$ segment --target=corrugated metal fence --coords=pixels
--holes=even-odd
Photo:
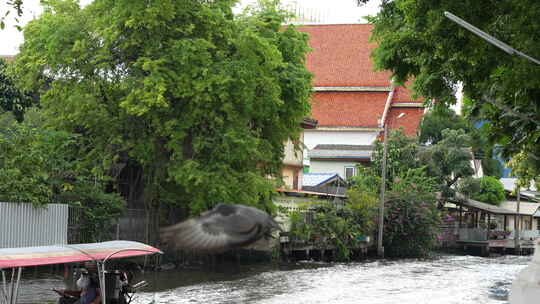
[[[84,208],[62,204],[49,204],[43,208],[36,208],[26,203],[10,203],[0,202],[0,248],[40,246],[59,244],[69,244],[106,241],[120,239],[138,241],[148,243],[150,226],[148,212],[142,209],[127,209],[122,217],[110,221],[97,223],[97,226],[93,228],[89,227],[84,214]]]
[[[34,208],[32,204],[20,203],[8,203],[0,202],[0,248],[35,246],[51,245],[56,244],[66,244],[68,241],[67,236],[69,212],[69,205],[61,204],[50,204],[43,208]]]

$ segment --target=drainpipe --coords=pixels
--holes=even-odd
[[[391,104],[395,90],[395,87],[393,83],[392,83],[391,87],[391,91],[390,91],[386,101],[385,107],[381,119],[379,127],[382,128],[384,127],[388,113],[391,107]]]

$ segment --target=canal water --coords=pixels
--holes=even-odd
[[[487,258],[470,256],[442,255],[430,260],[378,260],[347,264],[303,262],[285,266],[273,265],[224,265],[211,269],[188,269],[164,271],[152,274],[146,273],[143,278],[154,286],[138,294],[133,303],[148,303],[154,299],[159,303],[300,303],[315,303],[424,304],[499,304],[508,303],[508,293],[512,282],[520,270],[530,262],[531,256],[504,256]],[[41,303],[54,300],[54,295],[45,289],[55,287],[63,288],[65,282],[60,278],[49,277],[36,280],[24,279],[21,294],[24,303]]]

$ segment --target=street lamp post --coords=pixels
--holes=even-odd
[[[382,171],[381,187],[380,198],[379,214],[378,237],[378,246],[377,248],[378,256],[382,258],[384,257],[384,248],[382,243],[383,239],[384,214],[385,205],[384,200],[385,202],[385,196],[386,174],[387,146],[388,128],[386,123],[384,126],[384,134],[383,148]]]
[[[528,60],[540,65],[540,61],[532,57],[513,48],[507,44],[497,39],[481,30],[449,12],[445,11],[444,15],[449,19],[468,30],[490,43],[511,55],[517,55],[527,59]]]
[[[386,168],[388,148],[388,124],[383,122],[384,132],[383,148],[382,171],[380,198],[379,211],[378,236],[377,240],[378,240],[377,248],[378,256],[382,258],[384,257],[383,236],[384,221],[385,199],[386,177]],[[399,119],[406,115],[404,113],[400,113],[395,119]]]
[[[520,226],[521,222],[520,209],[520,186],[516,186],[517,204],[515,220],[514,227],[515,225],[514,243],[515,241],[515,254],[521,254],[520,241],[520,231],[521,227]]]

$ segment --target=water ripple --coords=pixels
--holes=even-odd
[[[502,304],[507,303],[508,293],[512,281],[520,270],[530,261],[530,257],[507,256],[490,258],[445,255],[432,260],[415,260],[417,259],[371,261],[347,264],[303,263],[291,267],[265,266],[238,266],[210,271],[183,270],[158,273],[155,286],[159,286],[155,293],[141,293],[133,303],[146,303],[155,296],[156,303],[187,303],[224,304],[249,303],[272,304],[282,303],[309,304],[327,303],[412,304]],[[144,279],[154,284],[153,275]],[[42,283],[47,286],[54,284],[53,280]],[[23,282],[23,287],[28,286],[31,282]]]

